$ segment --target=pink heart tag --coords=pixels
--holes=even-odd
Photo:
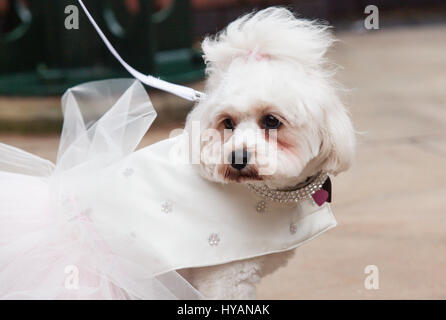
[[[320,206],[326,202],[329,196],[328,192],[326,190],[322,189],[320,189],[312,195],[312,197],[315,202],[318,206]]]

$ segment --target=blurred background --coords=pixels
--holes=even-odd
[[[242,14],[273,5],[285,5],[303,17],[328,21],[339,40],[329,54],[330,58],[341,67],[336,78],[348,88],[344,100],[350,111],[359,136],[357,161],[352,168],[334,179],[333,209],[339,223],[338,227],[298,249],[295,257],[288,265],[261,281],[259,299],[446,299],[446,161],[446,2],[442,0],[383,0],[365,1],[343,0],[180,0],[86,0],[85,2],[98,23],[127,62],[140,71],[199,89],[203,87],[204,67],[200,51],[200,42],[205,35],[214,33]],[[129,77],[107,50],[79,8],[79,29],[64,28],[66,5],[77,5],[77,1],[0,0],[0,142],[10,144],[55,161],[62,120],[59,97],[67,88],[87,81],[117,77]],[[171,130],[182,126],[191,104],[171,95],[149,89],[153,103],[159,115],[153,127],[146,136],[141,147],[167,137]],[[379,30],[364,29],[366,5],[375,5],[379,10]],[[379,271],[379,289],[367,289],[365,267],[375,265]]]

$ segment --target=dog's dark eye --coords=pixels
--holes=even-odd
[[[261,122],[262,128],[267,129],[278,129],[282,124],[279,119],[278,119],[272,115],[265,115],[261,120]]]
[[[233,120],[229,118],[226,118],[223,122],[223,123],[225,127],[225,129],[230,129],[230,130],[234,129],[235,126]]]

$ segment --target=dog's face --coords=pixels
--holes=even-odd
[[[230,38],[230,25],[225,33],[215,40],[206,40],[203,46],[208,64],[208,78],[206,96],[194,109],[189,116],[186,127],[190,134],[199,127],[200,163],[200,171],[204,177],[216,182],[266,183],[271,186],[284,187],[292,185],[322,170],[335,174],[346,169],[350,164],[353,155],[354,141],[353,129],[347,114],[322,66],[313,62],[314,57],[308,56],[308,62],[298,61],[291,56],[284,58],[282,52],[296,49],[285,41],[278,41],[278,44],[263,47],[258,43],[250,49],[238,50],[237,46]],[[251,36],[245,34],[246,25],[258,15],[262,15],[262,10],[253,17],[249,17],[233,31],[239,36],[246,36],[253,41]],[[257,22],[265,24],[265,20],[277,11],[289,13],[286,9],[275,9]],[[229,47],[236,50],[228,56]],[[277,37],[283,36],[283,32],[278,32]],[[245,40],[239,45],[247,45]],[[271,20],[280,20],[278,16]],[[258,30],[250,30],[256,34]],[[277,49],[278,45],[285,46]]]

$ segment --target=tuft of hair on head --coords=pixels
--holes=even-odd
[[[238,57],[247,57],[253,52],[274,60],[286,60],[297,63],[307,67],[318,67],[325,62],[324,55],[333,42],[329,26],[318,21],[298,18],[290,11],[283,7],[270,7],[263,10],[245,15],[229,24],[226,28],[216,35],[205,38],[202,44],[208,75],[216,71],[223,71]]]

